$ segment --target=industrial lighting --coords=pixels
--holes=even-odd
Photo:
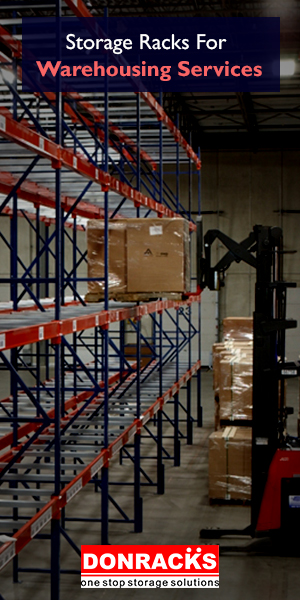
[[[281,59],[280,62],[280,77],[284,77],[293,76],[295,73],[296,64],[294,59]]]

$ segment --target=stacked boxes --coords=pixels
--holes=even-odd
[[[209,437],[209,495],[211,499],[236,500],[251,500],[251,457],[252,431],[246,422],[252,419],[253,358],[253,320],[249,318],[228,318],[223,320],[224,343],[213,344],[213,384],[215,403],[215,432]],[[245,420],[245,427],[236,427],[233,422]],[[232,425],[221,429],[222,421],[232,421]]]
[[[232,340],[236,342],[240,341],[241,342],[253,341],[253,317],[228,317],[223,320],[223,336],[224,340]]]
[[[252,430],[248,427],[236,427],[232,426],[220,431],[213,432],[209,439],[209,497],[212,499],[237,500],[242,500],[246,501],[251,499],[251,458]]]
[[[142,299],[160,296],[164,294],[184,294],[190,290],[190,250],[189,223],[183,218],[139,219],[118,219],[109,221],[109,297],[118,298],[125,299],[137,294],[137,301],[140,294]],[[96,301],[102,299],[104,295],[104,229],[104,222],[100,220],[89,220],[87,230],[88,262],[88,277],[97,279],[88,283],[87,301]]]
[[[229,420],[233,421],[239,419],[252,420],[252,398],[253,376],[253,359],[245,354],[240,355],[239,352],[236,356],[234,353],[230,357],[228,356],[220,361],[219,379],[219,397],[220,419]]]
[[[215,404],[219,419],[216,420],[216,429],[219,425],[219,420],[225,419],[233,421],[239,419],[252,420],[252,399],[253,377],[253,348],[251,342],[247,342],[243,345],[239,342],[230,341],[223,344],[215,344],[213,347],[213,365],[214,377],[213,381]]]

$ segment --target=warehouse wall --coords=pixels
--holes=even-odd
[[[299,215],[291,214],[281,215],[279,210],[300,209],[299,196],[300,173],[299,166],[300,152],[271,152],[257,154],[239,153],[208,154],[203,157],[203,171],[202,206],[203,210],[225,211],[222,214],[204,218],[205,228],[217,227],[236,240],[244,239],[255,224],[276,225],[283,227],[284,241],[284,250],[290,252],[296,250],[297,254],[285,254],[284,259],[284,268],[285,280],[300,282],[300,260]],[[220,319],[232,314],[239,316],[251,316],[254,306],[255,271],[243,263],[235,264],[227,272],[226,283],[219,296],[220,302]],[[220,256],[223,251],[220,246]]]
[[[204,232],[212,228],[217,228],[238,241],[245,239],[255,224],[274,225],[283,227],[284,241],[284,250],[290,253],[284,255],[284,276],[287,281],[294,281],[300,284],[300,214],[280,214],[279,210],[300,210],[300,151],[253,152],[207,152],[202,154],[201,191],[202,211],[213,211],[217,214],[203,216]],[[254,306],[255,271],[243,263],[238,264],[234,263],[227,272],[225,287],[219,292],[219,306],[220,336],[222,319],[227,316],[251,316]],[[186,207],[188,200],[188,175],[183,175],[181,186],[181,198]],[[193,191],[192,210],[197,211],[197,176],[193,176]],[[223,255],[224,249],[221,244],[216,243],[215,257]],[[167,177],[170,186],[175,190],[175,177],[171,173]],[[295,304],[295,294],[289,304]],[[168,166],[165,171],[172,171],[172,167]],[[211,328],[216,327],[212,321]]]

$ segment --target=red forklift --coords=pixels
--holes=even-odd
[[[201,529],[200,538],[219,539],[226,537],[250,536],[252,540],[245,545],[236,545],[220,546],[220,553],[231,551],[243,552],[274,553],[278,555],[299,555],[300,513],[300,439],[287,435],[287,416],[294,411],[285,406],[284,391],[284,379],[300,376],[300,362],[285,362],[285,330],[297,327],[297,321],[286,318],[286,307],[287,289],[297,285],[283,281],[283,237],[281,228],[256,225],[248,237],[239,244],[218,230],[210,230],[202,237],[202,223],[199,219],[197,238],[198,270],[198,285],[202,289],[218,290],[223,285],[226,271],[234,261],[238,262],[242,261],[256,269],[255,304],[253,319],[253,411],[252,422],[248,422],[252,427],[252,470],[251,523],[244,530],[228,529]],[[215,266],[211,266],[211,246],[217,239],[226,247],[227,252]]]

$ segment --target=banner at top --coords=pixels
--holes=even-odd
[[[22,35],[23,45],[22,67],[23,71],[23,91],[102,92],[106,90],[113,92],[144,91],[159,92],[280,92],[280,18],[264,18],[114,18],[24,18]]]

